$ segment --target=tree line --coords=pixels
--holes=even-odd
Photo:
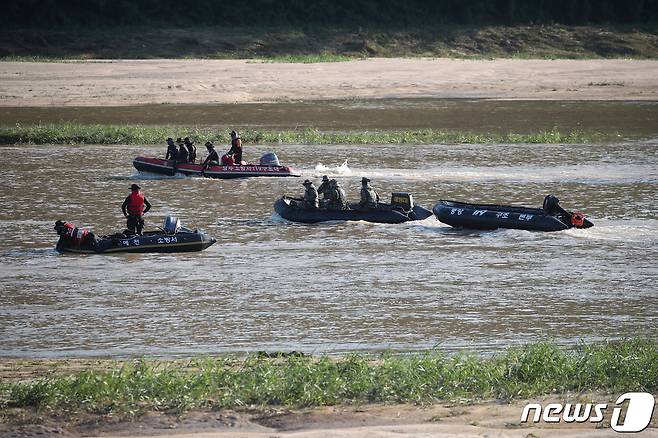
[[[186,26],[215,25],[230,27],[245,26],[375,26],[405,27],[435,25],[483,25],[558,24],[573,25],[598,24],[645,24],[658,22],[658,0],[355,0],[84,0],[5,0],[0,20],[5,26],[26,27],[61,26],[94,27],[106,27],[128,25]]]

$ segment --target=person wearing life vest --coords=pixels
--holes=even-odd
[[[93,243],[95,242],[95,238],[94,234],[83,228],[74,227],[76,226],[71,223],[58,220],[55,224],[54,228],[60,237],[56,247],[58,250],[64,247],[80,249],[82,247],[86,247],[93,248]]]
[[[190,163],[194,163],[196,159],[196,148],[194,144],[189,138],[190,137],[185,137],[184,140],[184,145],[187,147],[188,151],[188,162]]]
[[[143,215],[150,210],[151,205],[144,195],[140,192],[141,188],[136,184],[132,184],[130,187],[131,193],[126,198],[122,205],[122,210],[124,215],[127,219],[126,226],[127,230],[138,235],[142,235],[144,224]]]
[[[178,148],[178,152],[177,163],[188,163],[189,153],[187,146],[180,137],[177,140]]]
[[[211,166],[214,166],[219,165],[220,160],[217,152],[214,147],[214,145],[210,142],[206,142],[205,145],[208,151],[208,155],[203,163],[204,168]]]
[[[224,165],[235,165],[235,160],[233,156],[234,155],[224,154],[221,158],[221,164]]]
[[[380,199],[376,191],[369,185],[370,179],[366,177],[362,177],[362,185],[360,193],[360,199],[359,208],[365,210],[370,210],[377,209],[377,206]]]
[[[239,133],[234,130],[230,132],[231,140],[231,147],[229,151],[228,151],[226,155],[232,155],[237,165],[242,165],[242,148],[241,139]]]
[[[349,208],[349,205],[347,201],[345,191],[335,179],[331,179],[328,183],[328,200],[324,204],[327,209],[334,210],[345,210]]]
[[[301,203],[301,207],[305,209],[315,209],[319,208],[319,204],[318,193],[312,181],[306,179],[303,183],[305,190]]]
[[[319,195],[323,195],[323,199],[319,202],[321,207],[325,207],[329,201],[331,197],[330,188],[330,182],[327,175],[323,175],[322,179],[322,183],[320,185],[317,190]]]
[[[166,155],[165,159],[168,160],[172,160],[176,161],[178,157],[178,148],[174,142],[172,138],[167,138],[166,142],[168,146]]]

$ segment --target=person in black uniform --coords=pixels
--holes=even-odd
[[[177,160],[178,156],[178,148],[175,143],[174,143],[172,138],[167,138],[167,144],[168,146],[166,155],[165,159],[168,160]]]
[[[177,163],[187,163],[189,160],[189,152],[187,146],[182,142],[180,143],[179,144],[179,148],[178,152]]]
[[[231,137],[231,147],[229,151],[228,151],[226,155],[232,155],[234,159],[236,165],[242,165],[242,147],[240,135],[235,131],[231,131],[230,135]]]
[[[220,160],[217,152],[214,148],[214,145],[210,142],[206,142],[205,145],[207,149],[209,154],[203,163],[203,167],[214,166],[219,165]]]
[[[196,160],[196,148],[193,142],[188,138],[190,137],[185,137],[184,139],[184,143],[188,150],[188,162],[193,164]]]

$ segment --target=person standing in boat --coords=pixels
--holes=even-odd
[[[231,140],[231,147],[229,151],[228,151],[226,155],[232,155],[236,165],[242,165],[242,148],[241,139],[239,133],[234,130],[230,132]]]
[[[327,175],[323,175],[322,179],[322,183],[320,185],[317,190],[319,195],[320,195],[324,196],[320,203],[324,208],[328,202],[330,198],[330,187],[329,180]]]
[[[203,163],[204,168],[211,166],[215,166],[219,165],[220,161],[219,156],[212,143],[213,142],[206,142],[205,145],[207,149],[209,154],[208,155]]]
[[[149,211],[152,206],[141,191],[141,188],[136,184],[132,184],[130,187],[131,193],[126,198],[122,205],[122,212],[127,219],[126,226],[127,230],[138,235],[142,235],[144,224],[143,215]]]
[[[319,203],[318,194],[317,190],[312,181],[306,180],[302,183],[305,188],[305,192],[301,202],[301,207],[307,209],[315,209],[319,208]]]
[[[165,159],[168,160],[172,160],[176,161],[178,157],[178,148],[175,143],[174,143],[172,138],[167,138],[166,142],[168,146],[166,155]]]
[[[184,145],[187,147],[188,151],[188,162],[191,163],[195,163],[196,159],[197,152],[194,143],[188,138],[190,137],[185,137],[184,140]]]
[[[377,209],[377,205],[380,199],[378,193],[368,184],[371,180],[366,177],[362,177],[362,185],[360,193],[360,199],[359,208],[363,210],[368,210]]]

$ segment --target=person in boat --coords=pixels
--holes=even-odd
[[[302,183],[305,188],[305,192],[303,197],[301,201],[301,207],[305,209],[315,209],[319,208],[319,201],[318,194],[317,190],[312,181],[306,180]]]
[[[144,224],[143,215],[149,211],[152,206],[141,191],[141,188],[136,184],[132,184],[130,187],[131,193],[127,196],[122,205],[122,211],[125,217],[127,218],[126,225],[127,230],[134,234],[142,235]]]
[[[329,184],[329,198],[326,204],[326,208],[334,210],[345,210],[349,208],[347,201],[345,192],[343,189],[335,179],[331,179],[328,184]]]
[[[237,165],[242,165],[242,148],[241,139],[239,133],[234,130],[230,132],[231,140],[231,147],[229,151],[228,151],[226,155],[232,155],[234,160]]]
[[[196,161],[196,157],[197,153],[196,148],[194,144],[189,138],[190,137],[185,137],[184,140],[184,144],[187,148],[188,152],[188,161],[189,163],[193,163]]]
[[[83,228],[74,227],[76,226],[71,223],[58,220],[55,223],[54,229],[60,237],[56,246],[58,250],[65,248],[88,249],[93,249],[96,242],[95,234]]]
[[[323,199],[319,202],[322,206],[326,206],[330,198],[330,187],[329,180],[327,175],[323,175],[322,179],[322,183],[320,185],[317,190],[319,195],[322,195]]]
[[[171,137],[166,139],[168,147],[165,159],[168,160],[177,160],[178,156],[178,148]]]
[[[224,154],[221,158],[221,164],[224,165],[228,166],[229,165],[234,165],[236,164],[233,155],[228,154]]]
[[[369,184],[371,180],[366,177],[362,177],[362,185],[360,195],[359,209],[366,210],[370,210],[377,209],[377,205],[380,199],[377,193]]]
[[[179,138],[177,141],[178,145],[178,152],[177,163],[188,163],[189,161],[189,152],[187,147],[183,140]]]
[[[212,143],[213,142],[206,142],[205,145],[208,151],[208,155],[203,163],[204,168],[206,167],[219,165],[220,161],[219,156]]]

